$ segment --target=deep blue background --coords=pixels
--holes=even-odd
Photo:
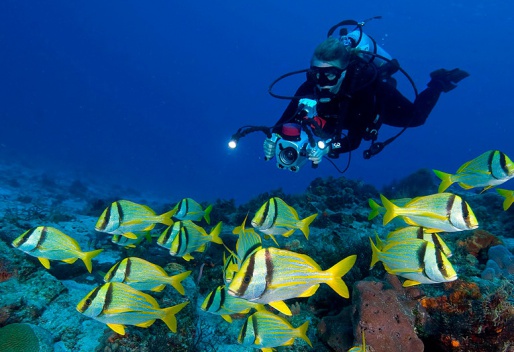
[[[273,125],[288,102],[269,97],[267,90],[271,81],[283,73],[307,67],[313,50],[332,25],[344,19],[362,19],[381,14],[383,19],[370,22],[365,28],[389,53],[396,57],[422,91],[433,69],[460,67],[472,73],[457,89],[443,96],[424,126],[409,130],[381,154],[368,161],[362,159],[363,146],[352,155],[352,166],[345,176],[381,186],[423,167],[453,172],[461,164],[490,149],[500,149],[514,158],[512,137],[514,128],[512,88],[513,76],[513,5],[503,2],[437,0],[421,3],[407,0],[354,2],[305,0],[215,1],[33,1],[3,0],[0,5],[0,159],[5,162],[21,162],[51,172],[68,173],[74,177],[121,184],[177,200],[185,196],[206,200],[234,198],[240,202],[265,191],[281,187],[288,192],[302,192],[316,176],[339,175],[327,161],[316,170],[308,168],[297,174],[279,170],[262,159],[262,134],[255,134],[243,139],[233,152],[226,147],[228,140],[238,127],[246,124]],[[301,80],[292,78],[279,84],[277,91],[291,95]],[[383,127],[381,133],[382,140],[396,133],[398,129]],[[400,82],[406,95],[412,98],[412,91],[406,82]],[[338,163],[342,168],[347,161],[344,156]]]

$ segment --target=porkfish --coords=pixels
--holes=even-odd
[[[454,183],[458,183],[463,189],[469,189],[479,187],[484,187],[484,191],[497,185],[501,184],[514,177],[514,164],[509,157],[500,151],[496,150],[490,150],[472,160],[467,162],[460,167],[455,174],[451,174],[436,170],[433,170],[437,177],[441,179],[438,192],[444,192],[448,187]]]
[[[179,220],[201,221],[203,217],[208,224],[210,224],[210,213],[212,210],[212,205],[209,205],[207,208],[203,209],[201,205],[197,202],[190,198],[184,198],[177,203],[173,209],[175,212],[174,217]]]
[[[497,193],[498,193],[505,198],[503,204],[503,208],[505,211],[508,210],[514,201],[514,190],[500,189],[496,189]]]
[[[451,264],[443,252],[439,250],[430,242],[419,239],[413,239],[400,242],[392,242],[387,244],[382,250],[378,249],[370,238],[372,253],[372,259],[370,269],[380,260],[383,264],[385,269],[388,273],[406,278],[407,279],[402,285],[406,287],[421,284],[430,284],[447,282],[457,280],[457,275]]]
[[[293,345],[295,338],[302,338],[312,349],[312,344],[307,335],[308,325],[308,320],[298,328],[294,328],[286,319],[267,311],[258,311],[247,318],[245,321],[238,337],[238,342],[243,345],[255,348],[259,348],[264,352],[271,352],[276,347]]]
[[[255,215],[251,222],[252,226],[259,231],[269,235],[281,235],[288,238],[291,235],[298,229],[302,232],[307,240],[309,235],[309,226],[316,217],[317,213],[310,216],[300,221],[296,210],[280,198],[274,197],[264,203]]]
[[[185,220],[183,221],[179,221],[172,226],[177,228],[177,233],[174,238],[169,249],[170,255],[182,257],[186,261],[193,259],[192,252],[203,252],[209,242],[211,242],[223,245],[223,241],[219,236],[221,232],[222,222],[219,222],[209,234],[201,227],[195,224],[190,220]],[[180,222],[179,226],[175,225]],[[158,241],[159,244],[160,237]]]
[[[163,268],[157,265],[140,258],[134,257],[128,257],[117,263],[110,269],[104,277],[104,282],[122,282],[138,290],[147,290],[159,292],[165,288],[166,284],[170,285],[181,294],[184,295],[185,291],[181,283],[185,279],[191,274],[191,271],[184,272],[170,277]]]
[[[384,226],[397,216],[401,216],[406,223],[413,226],[420,226],[425,228],[427,232],[453,232],[474,229],[478,227],[478,222],[472,210],[466,202],[459,196],[449,193],[440,193],[431,195],[418,197],[414,198],[402,207],[395,205],[384,196],[380,195],[383,204],[386,209],[383,220]]]
[[[369,207],[370,205],[371,210],[368,216],[368,220],[371,220],[377,216],[386,212],[386,210],[383,206],[379,204],[374,200],[370,198],[368,201]],[[391,199],[390,201],[394,204],[398,206],[403,206],[412,200],[412,198],[402,198],[398,199]]]
[[[139,237],[133,232],[143,232],[152,230],[158,222],[159,223],[169,226],[173,224],[172,217],[176,210],[169,211],[161,215],[157,215],[150,207],[132,202],[127,200],[120,200],[114,202],[103,211],[96,224],[95,229],[100,232],[122,235],[128,238],[135,239]]]
[[[38,258],[41,263],[46,269],[50,269],[50,260],[59,260],[69,264],[74,263],[77,259],[81,259],[90,274],[92,271],[92,259],[104,250],[100,249],[87,252],[82,251],[77,241],[56,228],[44,226],[40,226],[31,229],[25,232],[13,241],[12,245],[16,248],[34,257]]]
[[[158,319],[162,320],[174,334],[177,330],[177,321],[175,315],[183,309],[189,302],[189,301],[167,308],[160,308],[156,300],[151,296],[135,289],[123,283],[115,282],[110,282],[94,289],[83,298],[78,304],[76,308],[79,312],[89,317],[106,324],[110,328],[117,333],[121,335],[125,335],[125,325],[133,325],[144,328],[148,328]]]
[[[420,239],[428,241],[432,243],[435,247],[443,252],[448,258],[452,256],[451,250],[437,233],[430,233],[425,231],[423,227],[410,226],[398,229],[394,231],[389,233],[386,238],[386,243],[397,242],[401,242],[406,240],[415,239]],[[377,246],[379,249],[381,248]]]
[[[342,297],[349,298],[348,287],[341,278],[353,267],[356,260],[356,255],[352,255],[342,260],[328,270],[323,271],[313,259],[306,255],[271,247],[259,249],[246,259],[228,287],[229,294],[238,297],[257,303],[268,304],[287,315],[292,314],[283,301],[291,298],[312,296],[316,291],[321,283],[327,284]]]
[[[258,311],[265,310],[264,305],[248,301],[244,299],[232,296],[227,293],[226,286],[223,285],[218,287],[207,295],[201,306],[201,309],[212,314],[219,315],[225,320],[230,323],[232,322],[231,314],[247,314],[252,308]]]

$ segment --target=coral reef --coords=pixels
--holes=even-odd
[[[404,289],[396,276],[387,275],[389,282],[375,281],[358,281],[353,288],[353,307],[352,316],[354,329],[354,335],[357,340],[364,330],[367,344],[373,347],[375,352],[414,351],[423,351],[423,343],[418,337],[414,328],[415,317],[413,312],[417,302],[409,298],[406,292],[416,290],[411,288]]]
[[[503,277],[508,279],[510,278],[514,278],[514,256],[505,246],[501,245],[490,247],[487,253],[488,259],[484,269],[481,275],[482,279],[491,280],[495,278]]]

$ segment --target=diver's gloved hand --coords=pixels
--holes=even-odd
[[[322,161],[324,156],[329,153],[330,149],[331,148],[327,145],[326,147],[322,149],[318,147],[315,147],[311,152],[308,157],[314,164],[318,164]]]
[[[469,76],[469,72],[456,68],[451,70],[439,69],[430,73],[431,81],[427,85],[432,88],[434,88],[446,93],[452,90],[457,87],[456,83]]]
[[[278,139],[278,135],[274,134],[273,134],[271,138],[266,138],[264,141],[263,145],[263,149],[265,157],[265,161],[271,160],[275,155],[276,143]]]

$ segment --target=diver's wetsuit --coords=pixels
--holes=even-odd
[[[339,92],[336,98],[325,104],[318,102],[316,107],[318,116],[326,120],[321,133],[314,133],[323,138],[332,138],[332,145],[338,141],[340,148],[332,148],[329,157],[337,157],[341,153],[347,152],[358,148],[363,138],[367,137],[366,129],[371,126],[377,130],[382,124],[399,127],[415,127],[423,124],[438,100],[441,93],[440,89],[428,87],[418,95],[413,104],[396,89],[394,80],[377,75],[376,71],[363,62],[357,62],[349,66]],[[293,99],[288,106],[272,131],[280,134],[282,123],[295,122],[299,99]],[[301,85],[294,96],[307,97],[317,100],[316,88],[315,83],[308,80]],[[348,130],[347,137],[341,138],[342,130]],[[377,116],[381,117],[375,126],[373,122]]]

